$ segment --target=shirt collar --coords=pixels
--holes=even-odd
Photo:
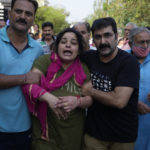
[[[0,30],[0,36],[1,34],[0,38],[4,41],[10,43],[11,43],[11,42],[8,36],[7,31],[7,30],[9,26],[6,26]],[[31,38],[29,34],[27,34],[28,42],[28,46],[30,47],[34,47],[34,41],[33,43],[34,39]]]

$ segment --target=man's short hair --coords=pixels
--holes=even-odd
[[[100,29],[105,28],[109,26],[111,26],[114,33],[116,34],[117,32],[117,27],[116,23],[114,19],[110,17],[104,17],[106,18],[101,18],[97,19],[94,21],[91,29],[92,31],[92,36],[94,33],[94,31]]]
[[[44,22],[42,25],[42,29],[44,29],[46,27],[51,27],[53,30],[54,27],[52,22]]]
[[[129,36],[129,41],[132,45],[133,44],[134,38],[137,34],[143,32],[147,32],[150,36],[150,30],[149,30],[145,27],[137,27],[135,28],[134,28],[130,31]]]
[[[90,28],[90,24],[87,22],[77,22],[77,23],[73,25],[73,29],[74,28],[79,25],[85,25],[86,28],[88,33],[90,33],[91,29]]]
[[[35,14],[38,8],[38,2],[35,0],[25,0],[29,2],[31,2],[34,6],[35,10]],[[12,0],[11,3],[11,9],[13,9],[14,5],[17,0]],[[19,1],[20,0],[18,0],[18,1]]]

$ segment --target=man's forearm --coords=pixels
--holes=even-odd
[[[11,87],[25,84],[26,80],[26,75],[8,75],[0,74],[0,89],[2,89],[11,88]]]
[[[106,92],[100,91],[102,90],[97,90],[93,88],[89,91],[91,97],[92,96],[94,98],[98,101],[105,105],[116,107],[120,109],[124,108],[127,104],[133,91],[133,88],[127,87],[118,87],[113,90],[115,91]]]
[[[112,93],[114,92],[104,92],[100,90],[97,90],[93,88],[90,92],[90,95],[95,99],[101,103],[105,105],[117,107],[118,103],[117,105],[117,98],[115,98],[115,94]]]
[[[0,89],[10,88],[14,86],[17,86],[27,84],[38,84],[40,83],[40,79],[42,74],[38,72],[31,72],[31,71],[27,73],[22,75],[10,75],[0,74]]]

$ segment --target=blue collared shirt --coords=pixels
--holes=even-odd
[[[148,100],[147,95],[150,94],[150,52],[145,59],[143,63],[140,64],[140,73],[139,90],[139,101],[141,101],[147,105],[149,108],[150,106],[150,102]],[[149,131],[150,125],[150,113],[145,113],[147,114],[141,115],[139,113],[139,121],[138,134],[138,138],[137,138],[134,150],[149,150],[150,148],[149,140],[150,138],[150,129]],[[127,52],[131,53],[131,50]]]
[[[43,54],[43,52],[42,48],[38,42],[34,40],[28,35],[28,44],[25,48],[20,54],[16,49],[11,43],[9,39],[7,34],[7,30],[8,26],[5,26],[7,27],[1,29],[0,32],[0,74],[13,75],[19,75],[27,73],[31,68],[33,63],[36,58]],[[0,132],[22,132],[28,130],[31,126],[29,113],[24,96],[21,89],[21,86],[14,86],[14,87],[6,89],[0,89]]]

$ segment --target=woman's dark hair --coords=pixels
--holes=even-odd
[[[56,40],[54,46],[54,50],[57,54],[58,52],[58,46],[62,38],[65,33],[70,32],[74,33],[76,35],[79,46],[79,50],[77,51],[79,51],[79,55],[83,52],[85,48],[85,44],[81,34],[79,32],[72,28],[67,28],[65,29],[58,34],[56,38]]]
[[[38,2],[35,0],[27,0],[27,1],[32,3],[33,4],[35,9],[35,14],[38,8]],[[11,9],[13,9],[14,5],[17,0],[12,0],[11,3]],[[18,1],[19,1],[20,0],[18,0]]]

